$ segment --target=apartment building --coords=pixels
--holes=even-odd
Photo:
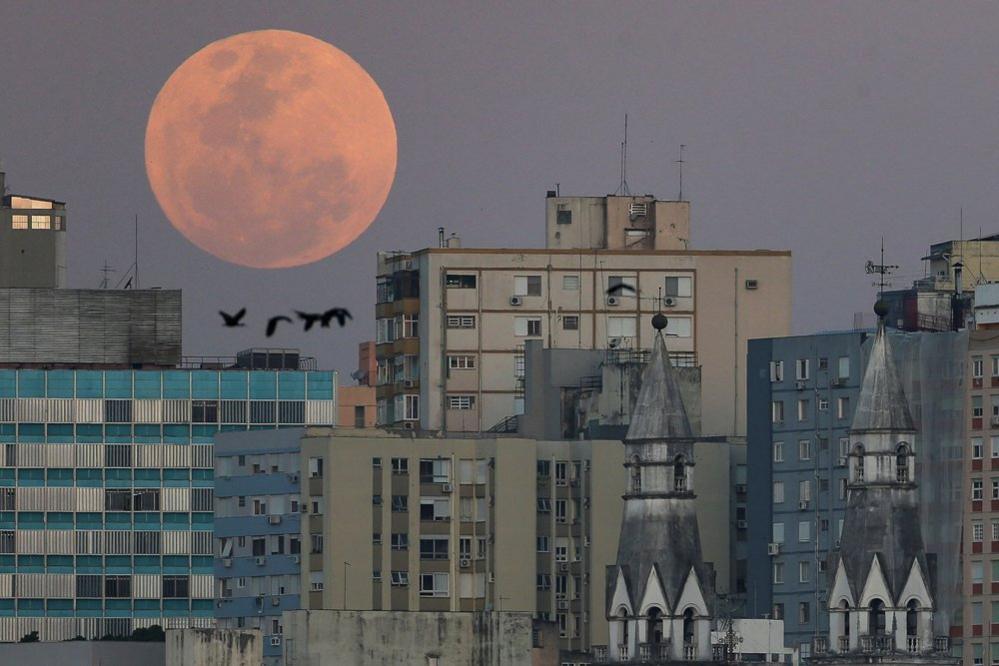
[[[604,567],[615,559],[626,481],[620,440],[542,441],[513,436],[409,437],[397,432],[309,428],[302,441],[300,469],[311,471],[302,488],[302,596],[304,609],[431,611],[522,611],[556,623],[563,652],[585,654],[593,644],[608,644],[608,631],[604,605]],[[728,529],[731,445],[716,441],[697,444],[711,464],[698,465],[698,522],[705,527],[704,556],[706,561],[727,562],[729,556]]]
[[[300,560],[301,556],[300,501],[300,440],[304,430],[300,428],[282,428],[268,431],[222,432],[215,437],[215,562],[216,592],[215,617],[219,629],[257,629],[263,633],[263,657],[265,666],[277,666],[283,663],[283,611],[300,609]],[[316,468],[306,472],[320,478],[324,470]]]
[[[220,431],[270,429],[311,424],[335,424],[335,372],[176,368],[167,370],[67,369],[0,369],[0,440],[4,451],[0,466],[0,641],[15,641],[35,630],[42,640],[129,635],[134,629],[157,624],[165,627],[210,626],[214,623],[213,533],[213,437]]]
[[[66,259],[65,254],[65,234],[68,216],[65,203],[54,199],[16,194],[6,194],[6,173],[0,172],[0,288],[60,288],[65,286]]]
[[[538,339],[548,348],[591,349],[649,349],[653,336],[638,323],[661,309],[669,314],[670,351],[676,362],[701,367],[704,390],[705,435],[745,434],[744,392],[746,340],[788,334],[790,324],[791,260],[789,251],[718,251],[689,249],[689,203],[656,201],[650,197],[558,197],[551,191],[547,200],[546,249],[467,249],[442,236],[439,248],[379,254],[376,317],[378,424],[453,433],[505,428],[504,422],[524,412],[524,344]]]
[[[785,640],[807,657],[814,637],[828,635],[827,596],[829,589],[828,555],[837,548],[847,505],[849,432],[873,333],[865,330],[750,341],[748,360],[748,568],[747,610],[752,617],[768,614],[785,621]],[[952,396],[961,394],[966,333],[905,333],[890,331],[908,405],[921,433],[916,453],[916,471],[922,507],[922,529],[928,551],[936,552],[938,565],[937,608],[938,634],[947,635],[952,624],[960,624],[959,577],[961,450],[964,439],[962,407]]]

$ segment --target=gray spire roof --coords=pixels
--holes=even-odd
[[[888,431],[901,432],[915,432],[914,424],[893,358],[889,337],[882,318],[879,323],[877,332],[864,376],[850,432]]]
[[[625,441],[646,440],[661,440],[674,438],[691,439],[693,435],[683,402],[677,378],[670,362],[663,334],[658,330],[649,361],[643,372],[641,388],[635,404]]]

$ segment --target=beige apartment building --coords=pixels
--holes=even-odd
[[[562,650],[583,651],[608,641],[604,584],[605,567],[615,562],[626,482],[623,445],[617,440],[539,441],[510,436],[414,437],[395,431],[309,428],[301,441],[302,497],[302,608],[313,609],[424,611],[519,611],[557,623]],[[698,493],[697,508],[705,560],[714,563],[719,591],[728,591],[730,552],[732,444],[714,441],[697,444],[703,463],[696,467]]]
[[[790,334],[791,260],[790,251],[689,250],[689,203],[656,201],[653,197],[558,197],[551,191],[547,200],[546,249],[461,249],[456,238],[442,239],[439,247],[404,253],[378,254],[378,302],[376,308],[377,420],[380,425],[444,432],[506,431],[515,416],[524,412],[524,343],[540,339],[547,348],[586,349],[649,349],[653,335],[640,323],[661,309],[669,315],[669,346],[675,365],[701,366],[704,422],[701,433],[713,435],[744,435],[746,340]]]
[[[965,477],[965,504],[963,533],[963,626],[952,627],[952,636],[959,630],[963,636],[963,663],[970,666],[999,663],[999,330],[974,330],[969,332],[968,357],[969,381],[965,404],[968,423],[969,450],[964,455]]]

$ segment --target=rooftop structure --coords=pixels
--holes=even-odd
[[[65,250],[65,234],[67,223],[66,203],[47,198],[7,193],[5,173],[0,172],[0,289],[15,288],[61,288],[65,286],[66,263]]]

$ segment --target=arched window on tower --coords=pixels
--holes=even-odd
[[[854,480],[856,482],[863,482],[865,479],[865,453],[863,445],[858,444],[854,449],[854,454],[857,459],[855,468],[856,472]]]
[[[906,646],[909,652],[918,652],[920,649],[918,635],[918,623],[919,603],[914,599],[909,601],[906,607]]]
[[[627,618],[627,613],[626,609],[622,607],[618,612],[619,623],[621,628],[619,634],[620,638],[619,653],[626,659],[628,655],[629,637],[629,624]]]
[[[683,614],[683,640],[685,651],[687,651],[696,644],[696,639],[694,615],[694,608],[687,608]]]
[[[883,636],[886,632],[886,618],[884,602],[879,599],[875,599],[871,601],[869,609],[869,634],[873,636]]]
[[[658,644],[662,643],[663,637],[663,628],[662,613],[659,608],[654,607],[649,609],[648,613],[647,630],[647,642],[654,644]]]
[[[631,476],[631,491],[636,493],[641,492],[642,488],[640,458],[637,454],[633,456],[632,455],[630,472]]]
[[[850,637],[850,627],[851,623],[849,602],[845,599],[840,602],[839,607],[842,612],[843,630],[842,636],[840,638],[839,651],[844,652],[849,651]]]
[[[684,492],[688,490],[685,458],[681,455],[677,455],[674,461],[674,489],[679,492]]]
[[[898,482],[909,483],[909,448],[904,442],[898,446],[896,453],[896,478]]]

